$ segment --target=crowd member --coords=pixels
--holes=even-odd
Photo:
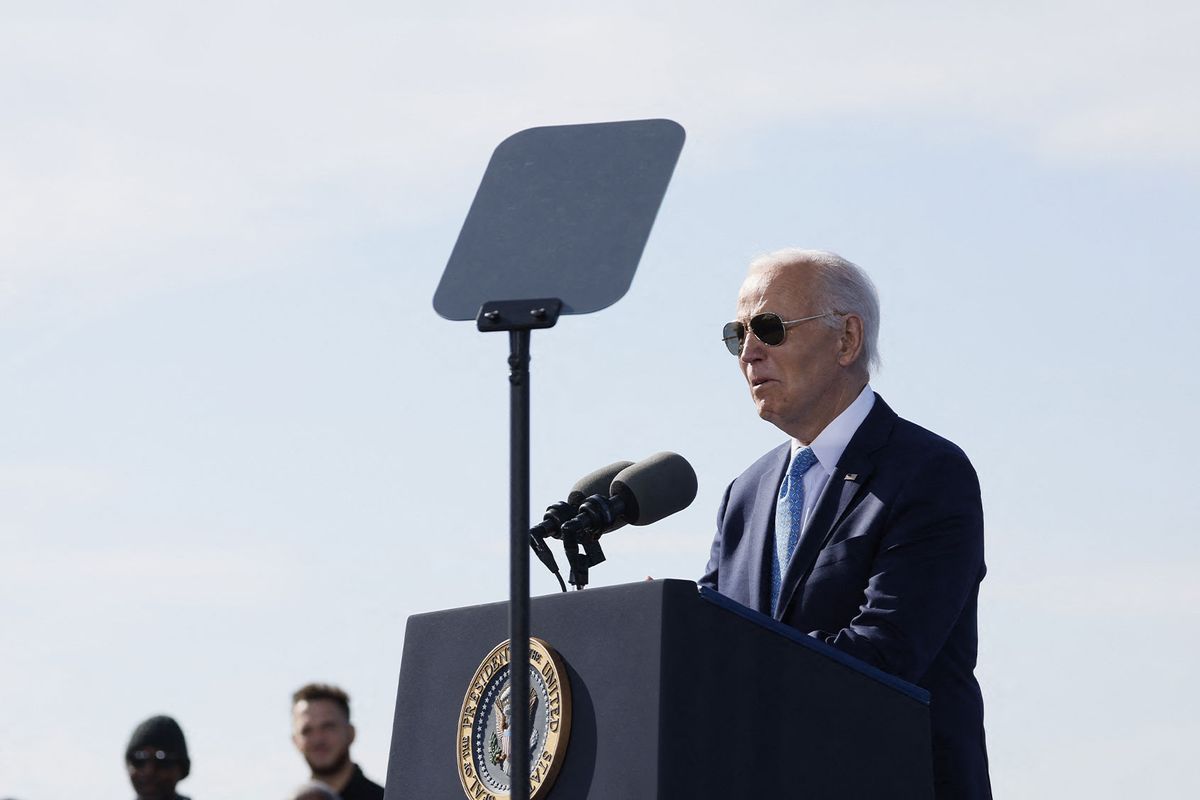
[[[126,763],[132,786],[139,800],[188,800],[175,792],[177,784],[189,775],[190,764],[185,737],[178,723],[170,717],[161,715],[149,718],[137,726],[128,743],[125,754]]]
[[[302,687],[292,695],[292,740],[311,770],[311,778],[327,785],[344,800],[383,800],[384,789],[367,778],[360,767],[351,760],[350,747],[354,741],[356,732],[351,720],[348,694],[339,688],[328,684],[313,683]]]
[[[738,362],[760,417],[778,427],[790,440],[760,458],[729,486],[718,512],[718,526],[702,584],[882,669],[930,690],[934,784],[938,800],[991,797],[983,724],[983,701],[976,678],[978,589],[984,574],[982,504],[977,476],[965,454],[954,444],[897,416],[868,383],[877,352],[879,305],[873,283],[859,267],[830,252],[785,249],[753,261],[738,296],[736,321],[726,324],[722,338]]]

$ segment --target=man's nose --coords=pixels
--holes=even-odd
[[[766,346],[748,329],[743,338],[741,352],[739,356],[739,360],[745,363],[750,363],[754,361],[760,360],[764,357]]]

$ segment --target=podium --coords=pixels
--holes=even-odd
[[[544,795],[549,800],[610,800],[783,798],[877,798],[927,800],[933,797],[928,693],[689,581],[667,579],[535,598],[531,602],[531,633],[556,650],[565,666],[571,697],[569,742],[556,779]],[[387,800],[455,800],[466,797],[457,766],[460,713],[471,681],[485,656],[507,636],[507,603],[499,603],[414,615],[407,622],[387,777]]]

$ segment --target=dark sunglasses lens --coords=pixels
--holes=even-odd
[[[777,346],[783,343],[785,336],[785,328],[781,319],[774,313],[764,313],[755,316],[750,321],[750,327],[755,336],[766,345]]]
[[[723,340],[729,352],[737,357],[740,353],[745,334],[745,330],[742,323],[734,321],[726,324],[723,329]]]

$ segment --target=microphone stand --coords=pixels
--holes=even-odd
[[[578,590],[584,589],[589,582],[589,568],[602,563],[606,559],[598,540],[600,534],[586,528],[580,529],[570,526],[562,530],[563,547],[570,567],[569,582]],[[581,545],[584,553],[579,553]]]

